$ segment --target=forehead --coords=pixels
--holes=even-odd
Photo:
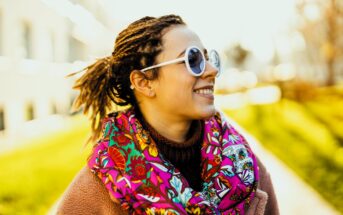
[[[162,38],[163,50],[161,53],[161,57],[164,58],[169,59],[177,56],[187,48],[187,47],[192,46],[196,46],[202,49],[204,48],[202,43],[198,35],[186,26],[184,25],[176,25],[178,26],[174,26],[167,30],[167,31]]]

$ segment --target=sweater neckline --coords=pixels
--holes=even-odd
[[[156,142],[160,144],[165,144],[172,149],[173,148],[178,149],[176,148],[181,148],[183,149],[191,147],[197,144],[202,138],[202,134],[203,126],[201,120],[193,120],[191,124],[190,128],[186,136],[186,139],[183,143],[175,141],[163,136],[146,121],[140,112],[136,114],[144,129],[149,132],[149,133],[154,140]]]

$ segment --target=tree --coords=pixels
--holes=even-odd
[[[302,34],[305,40],[307,49],[307,56],[311,64],[315,65],[322,64],[326,70],[327,73],[325,83],[327,86],[335,84],[336,77],[342,73],[343,44],[343,4],[341,0],[300,0],[297,6],[300,17],[300,24],[299,30]]]
[[[233,62],[233,64],[239,68],[244,68],[245,63],[247,59],[250,54],[250,52],[237,43],[230,47],[231,48],[226,49],[225,54],[229,61]]]

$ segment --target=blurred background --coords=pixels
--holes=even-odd
[[[111,55],[116,35],[131,22],[146,15],[157,16],[173,13],[181,15],[187,23],[200,37],[207,48],[214,48],[220,52],[223,64],[223,73],[216,83],[216,105],[238,124],[251,141],[252,147],[267,167],[273,179],[282,214],[343,214],[343,34],[343,1],[335,0],[253,0],[182,1],[150,0],[146,1],[88,0],[0,0],[0,214],[43,214],[52,213],[60,197],[77,172],[84,166],[91,147],[84,144],[90,133],[90,123],[85,115],[69,110],[78,92],[71,89],[75,78],[64,78],[67,74],[80,70],[98,58]]]

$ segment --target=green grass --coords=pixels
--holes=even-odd
[[[343,213],[343,188],[342,184],[343,178],[343,144],[342,140],[343,134],[343,102],[342,98],[343,90],[339,88],[334,90],[323,90],[323,95],[305,103],[299,103],[289,100],[283,100],[276,104],[256,106],[248,106],[238,110],[229,110],[225,112],[259,140],[262,144],[296,172],[300,177],[314,188],[330,203]],[[51,133],[29,141],[15,150],[0,154],[0,215],[9,214],[46,214],[63,192],[76,174],[86,162],[90,146],[83,150],[83,145],[89,134],[88,121],[78,116],[67,123],[65,129],[55,133]]]
[[[23,144],[17,149],[1,154],[0,155],[0,214],[46,214],[50,208],[63,192],[77,172],[85,163],[89,146],[83,151],[83,146],[88,134],[87,122],[79,116],[67,121],[66,128],[60,131],[41,136]]]
[[[237,110],[228,110],[225,112],[243,126],[246,130],[257,138],[262,144],[296,172],[300,177],[314,188],[329,202],[341,212],[343,212],[343,188],[342,184],[343,178],[343,151],[341,139],[337,138],[336,132],[343,131],[343,123],[331,122],[331,126],[328,126],[317,119],[324,115],[328,116],[340,114],[343,107],[336,107],[342,104],[335,103],[335,105],[325,105],[319,101],[312,101],[311,106],[318,108],[325,106],[325,110],[310,110],[310,104],[302,104],[288,100],[284,100],[275,104],[259,106],[250,106]],[[336,128],[335,132],[332,128]]]

